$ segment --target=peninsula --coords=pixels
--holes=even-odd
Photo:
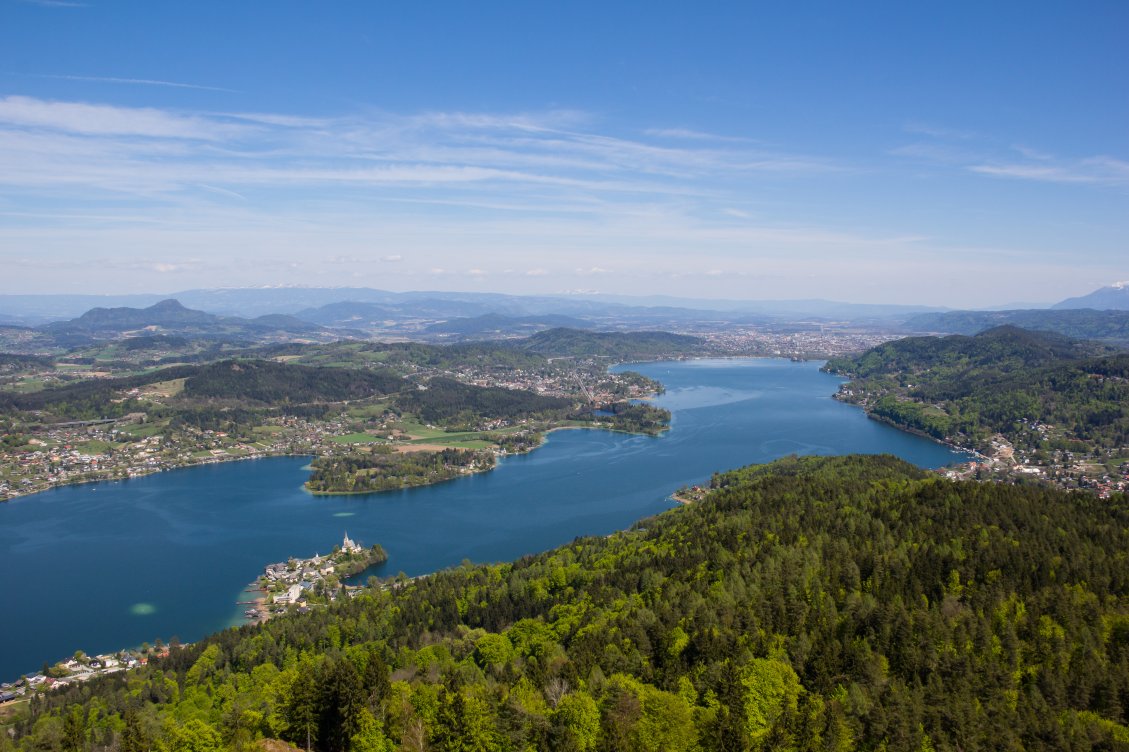
[[[346,531],[341,543],[325,556],[318,554],[306,559],[291,558],[286,561],[267,565],[249,592],[257,591],[262,593],[251,608],[245,609],[244,616],[255,621],[264,621],[274,616],[285,613],[291,606],[305,612],[311,605],[332,603],[340,598],[356,595],[363,588],[346,584],[345,580],[387,560],[387,554],[379,544],[364,548],[350,538]]]

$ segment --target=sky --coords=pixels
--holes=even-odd
[[[1129,2],[661,2],[250,2],[137,3],[102,0],[0,0],[0,294],[169,292],[198,288],[296,285],[549,294],[606,293],[759,300],[804,298],[967,307],[1058,301],[1129,277]]]

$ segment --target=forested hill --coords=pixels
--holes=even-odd
[[[220,317],[202,311],[185,308],[177,300],[168,299],[143,309],[125,307],[111,308],[93,308],[77,318],[69,321],[54,322],[43,327],[46,331],[59,332],[98,332],[107,331],[114,332],[150,326],[177,327],[214,325],[220,321]]]
[[[1129,354],[1099,355],[1111,351],[1096,343],[1079,342],[1057,335],[1004,326],[970,337],[956,335],[942,338],[920,337],[889,342],[854,358],[831,359],[825,369],[854,378],[840,390],[841,398],[863,405],[870,413],[898,424],[985,451],[993,434],[1003,434],[1013,445],[1035,452],[1031,458],[1041,463],[1053,460],[1052,452],[1069,451],[1097,455],[1129,446]]]
[[[931,374],[933,378],[949,378],[980,369],[989,369],[1001,373],[1050,365],[1108,353],[1109,349],[1097,344],[1078,341],[1055,333],[1032,331],[1010,325],[1004,325],[989,329],[973,336],[955,335],[943,337],[912,337],[884,343],[856,357],[834,358],[828,361],[827,371],[861,377],[902,374],[910,375]]]
[[[427,423],[464,423],[487,418],[501,418],[513,420],[538,414],[548,414],[565,410],[573,406],[573,401],[565,398],[544,396],[530,391],[508,389],[499,387],[487,387],[465,384],[449,378],[437,377],[431,379],[427,384],[404,392],[397,402],[400,407],[417,415]]]
[[[29,751],[119,746],[120,751],[246,749],[258,737],[278,737],[319,750],[893,750],[1124,749],[1129,743],[1129,510],[1124,496],[1106,500],[1042,488],[947,482],[888,456],[791,459],[716,476],[706,500],[645,521],[631,532],[584,540],[510,564],[463,567],[302,615],[222,633],[140,670],[53,693],[20,728],[19,746]]]
[[[406,382],[400,377],[388,371],[364,371],[342,368],[316,367],[280,363],[264,360],[228,360],[199,367],[195,374],[185,381],[183,395],[190,398],[215,398],[253,401],[271,405],[359,399],[396,392],[404,388]]]
[[[0,392],[0,413],[12,411],[43,411],[49,420],[93,419],[119,416],[145,407],[126,396],[129,390],[162,382],[184,379],[184,391],[169,404],[174,407],[215,400],[276,405],[350,400],[397,392],[407,384],[402,378],[388,371],[363,371],[355,369],[305,366],[262,360],[227,360],[206,365],[184,365],[155,370],[140,375],[105,379],[89,379],[76,383],[25,394]]]
[[[1032,330],[1051,332],[1079,339],[1096,340],[1124,347],[1129,346],[1129,310],[1109,310],[1073,309],[1066,310],[953,311],[949,312],[920,314],[907,320],[904,326],[911,331],[949,332],[956,334],[972,335],[1002,325],[1010,325]]]
[[[517,346],[532,352],[549,357],[572,356],[586,357],[601,356],[617,360],[633,360],[699,354],[703,351],[705,342],[697,337],[654,331],[622,332],[595,332],[564,328],[556,328],[534,334],[527,339],[518,341]]]

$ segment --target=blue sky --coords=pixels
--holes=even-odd
[[[760,299],[823,297],[841,300],[975,306],[1059,300],[1129,276],[1129,3],[569,3],[550,8],[534,3],[149,3],[55,0],[0,0],[0,292],[165,292],[200,287],[302,284],[541,293],[588,291]]]

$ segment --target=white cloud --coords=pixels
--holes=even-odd
[[[194,116],[183,116],[152,108],[130,108],[74,102],[49,101],[14,95],[0,99],[0,123],[12,126],[60,131],[65,133],[100,136],[132,136],[182,139],[217,140],[238,133],[237,127]]]
[[[399,254],[392,254],[381,257],[381,262],[392,263],[403,262],[403,256]]]

